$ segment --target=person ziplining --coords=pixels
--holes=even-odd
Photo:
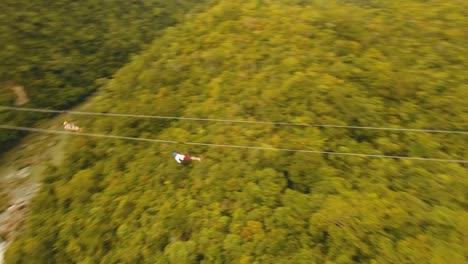
[[[174,152],[173,155],[175,159],[178,163],[186,162],[194,160],[201,162],[201,158],[187,155],[185,155]]]

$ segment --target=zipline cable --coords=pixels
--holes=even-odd
[[[218,122],[233,123],[278,125],[293,126],[315,127],[330,128],[354,129],[373,130],[385,130],[389,131],[412,132],[434,133],[453,134],[463,134],[468,135],[468,131],[454,130],[421,129],[401,128],[382,127],[364,126],[335,125],[321,124],[311,124],[303,123],[283,122],[261,121],[238,120],[205,118],[183,117],[148,115],[129,114],[111,113],[89,112],[58,110],[49,109],[27,108],[4,106],[0,106],[0,110],[8,110],[32,112],[55,113],[66,113],[74,115],[110,116],[111,117],[128,117],[141,118],[162,119],[184,120],[197,121]]]
[[[432,161],[437,162],[446,162],[468,164],[468,160],[445,159],[435,158],[410,157],[408,156],[397,156],[373,154],[350,153],[344,152],[320,151],[312,150],[296,149],[276,148],[270,147],[248,146],[209,143],[187,142],[181,142],[169,140],[165,140],[133,137],[111,135],[90,133],[62,131],[56,130],[35,128],[23,127],[4,125],[0,125],[1,129],[17,130],[35,132],[58,134],[63,134],[79,136],[95,137],[141,141],[174,144],[182,144],[199,146],[218,147],[246,149],[265,150],[306,153],[334,155],[353,156],[361,157],[380,158],[384,158],[406,160]]]

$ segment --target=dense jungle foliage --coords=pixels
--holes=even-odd
[[[69,154],[63,166],[49,168],[41,191],[34,201],[30,217],[21,237],[11,245],[6,256],[7,263],[389,263],[466,263],[468,258],[467,242],[468,170],[465,164],[408,160],[384,159],[286,152],[187,146],[97,138],[73,137],[68,146]],[[93,101],[93,111],[232,119],[260,120],[367,126],[468,130],[468,90],[467,1],[458,0],[330,1],[307,0],[297,1],[239,1],[223,0],[209,9],[168,30],[147,49],[115,74]],[[437,158],[467,160],[467,135],[322,128],[105,117],[75,117],[87,132],[180,141]],[[175,162],[170,153],[190,151],[204,160],[183,166]]]
[[[0,4],[0,40],[3,45],[0,51],[0,105],[13,105],[15,97],[9,88],[15,85],[25,86],[30,102],[28,106],[66,109],[81,101],[128,61],[130,55],[139,52],[144,44],[151,42],[161,30],[183,20],[187,12],[200,9],[199,4],[206,1],[186,0],[173,1],[157,0],[134,1],[118,0],[110,0],[106,1],[90,0],[73,1],[67,0],[52,1],[2,0]],[[45,116],[28,113],[0,112],[0,123],[6,123],[27,126]],[[12,131],[0,131],[0,152],[15,142],[20,133]]]

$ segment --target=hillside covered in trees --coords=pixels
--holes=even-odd
[[[466,263],[468,258],[467,244],[468,170],[465,164],[429,161],[385,159],[302,153],[163,144],[75,136],[67,147],[69,154],[62,167],[49,167],[41,190],[33,203],[27,226],[18,240],[11,245],[6,255],[7,263],[360,263]],[[460,0],[330,1],[246,1],[223,0],[207,10],[168,30],[143,52],[115,74],[94,99],[91,111],[102,112],[326,124],[424,129],[468,130],[468,47],[466,43],[468,2]],[[419,157],[468,160],[468,136],[461,134],[449,134],[288,126],[265,124],[243,124],[107,117],[76,116],[76,122],[86,128],[86,132],[177,141]],[[175,151],[201,156],[203,161],[184,166],[176,163],[171,154]]]
[[[1,0],[0,5],[0,37],[2,45],[0,52],[0,105],[13,105],[16,95],[9,89],[15,86],[23,86],[30,100],[28,106],[66,109],[78,103],[100,86],[118,69],[128,62],[130,56],[140,51],[143,45],[152,41],[164,28],[171,26],[184,19],[185,14],[202,8],[205,1],[186,0],[172,1],[156,0],[134,1],[112,0],[105,1],[87,0],[75,1],[65,0],[53,1],[37,0],[33,1],[23,0]],[[0,112],[0,122],[27,126],[45,116],[28,113],[20,113]],[[0,131],[0,152],[13,144],[21,133],[10,131]]]

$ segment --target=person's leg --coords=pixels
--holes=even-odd
[[[200,162],[201,162],[201,158],[191,156],[190,159],[192,160],[196,160]]]

